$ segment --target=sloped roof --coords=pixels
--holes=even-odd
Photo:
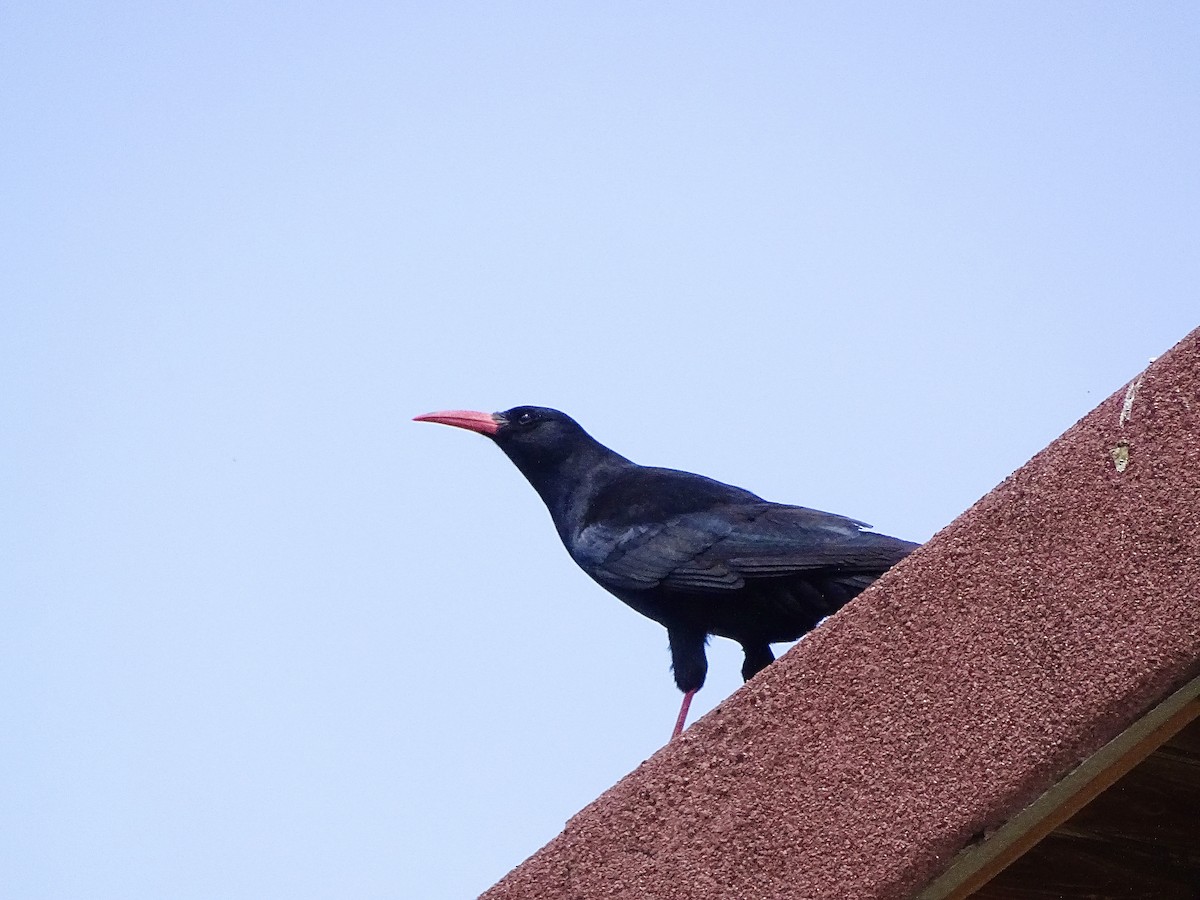
[[[915,896],[946,869],[959,851],[994,831],[1179,686],[1200,674],[1200,329],[1174,347],[804,641],[569,821],[563,832],[484,895],[488,898],[902,898]]]

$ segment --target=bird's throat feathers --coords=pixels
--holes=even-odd
[[[587,500],[602,485],[635,464],[586,435],[582,433],[568,449],[551,446],[531,446],[518,443],[496,442],[539,494],[560,529],[569,521],[576,521],[584,514]]]

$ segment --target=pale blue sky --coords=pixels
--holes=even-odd
[[[0,16],[0,273],[0,503],[0,866],[9,896],[25,898],[456,898],[476,894],[559,831],[566,819],[663,744],[677,707],[663,632],[591,584],[566,557],[536,496],[499,452],[478,437],[408,421],[428,409],[546,404],[564,408],[612,448],[639,461],[700,471],[777,499],[845,513],[923,541],[1200,322],[1200,13],[1194,3],[480,4],[37,4],[9,5]],[[739,652],[717,641],[699,714],[738,688]]]

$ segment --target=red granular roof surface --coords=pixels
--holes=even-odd
[[[1200,329],[1101,405],[789,653],[568,822],[563,832],[484,895],[488,898],[908,898],[940,873],[963,845],[1006,820],[1200,668]]]

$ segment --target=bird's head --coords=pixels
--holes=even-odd
[[[573,455],[597,445],[572,418],[557,410],[534,406],[519,406],[502,412],[492,413],[458,410],[429,413],[415,417],[415,421],[434,422],[473,431],[491,438],[526,476],[533,479],[535,473],[556,470]]]

